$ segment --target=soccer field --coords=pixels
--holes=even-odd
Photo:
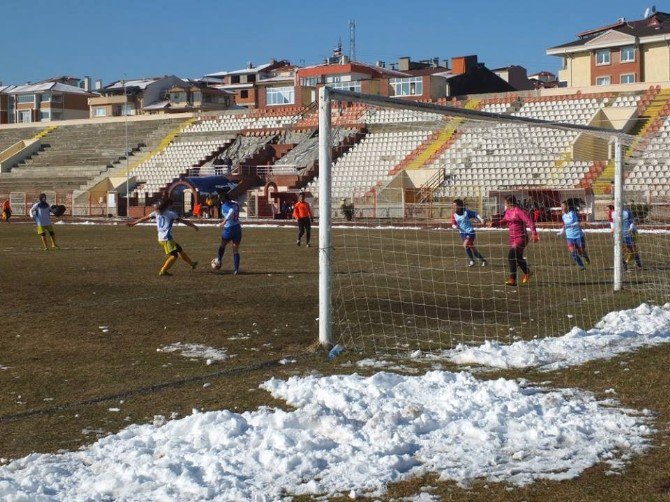
[[[186,413],[193,407],[210,406],[206,401],[185,399],[181,390],[165,401],[170,385],[157,395],[151,386],[203,376],[216,371],[241,369],[242,378],[253,368],[305,350],[316,340],[317,294],[317,253],[315,248],[296,248],[292,229],[246,229],[241,250],[243,275],[232,276],[232,255],[225,255],[222,273],[212,273],[209,264],[218,247],[219,232],[212,226],[195,231],[179,225],[175,238],[199,265],[195,271],[180,261],[173,267],[174,277],[157,277],[164,258],[153,226],[56,225],[60,250],[43,252],[32,224],[0,225],[1,260],[0,277],[3,286],[1,364],[12,369],[0,373],[6,380],[0,403],[3,417],[131,392],[139,392],[144,400],[161,403],[162,410],[138,410],[131,420],[143,420],[161,412],[170,415],[171,404]],[[34,434],[3,434],[3,457],[14,457],[30,451],[71,447],[71,440],[59,438],[59,426],[39,427]],[[204,366],[202,361],[196,362],[156,350],[177,342],[227,348],[235,356],[223,365]],[[81,429],[101,429],[83,420],[74,426],[74,444],[92,439],[81,436]],[[237,394],[239,388],[223,377],[218,390],[209,393],[214,402],[221,400],[221,387]],[[20,427],[25,420],[3,424],[4,428]],[[111,423],[123,424],[124,417],[111,416]],[[50,412],[38,419],[54,419]],[[111,405],[105,401],[99,407],[106,409]]]
[[[295,246],[295,228],[245,227],[241,250],[243,274],[233,277],[231,249],[225,254],[222,273],[213,273],[208,264],[218,248],[218,230],[208,225],[198,230],[177,226],[175,238],[200,266],[193,272],[181,261],[173,267],[173,277],[157,277],[165,255],[156,243],[154,226],[127,227],[123,225],[56,225],[60,250],[43,252],[31,224],[0,225],[0,279],[3,289],[0,343],[0,375],[3,391],[0,395],[0,458],[15,459],[31,453],[73,450],[134,423],[150,423],[156,415],[177,417],[190,414],[192,409],[246,411],[263,405],[287,407],[257,387],[265,380],[295,375],[373,372],[350,364],[380,348],[376,343],[360,353],[349,351],[333,362],[326,361],[326,352],[316,347],[318,307],[318,249]],[[398,306],[416,303],[412,295],[426,283],[460,285],[436,295],[439,311],[426,317],[447,320],[441,328],[456,326],[462,331],[490,310],[493,301],[510,303],[514,322],[537,317],[561,335],[577,324],[588,329],[604,314],[596,307],[582,308],[585,298],[598,298],[597,306],[614,305],[629,307],[635,296],[607,294],[611,273],[606,261],[612,243],[609,234],[595,234],[588,241],[598,259],[580,276],[564,250],[564,241],[544,232],[538,248],[529,247],[528,258],[537,273],[529,287],[504,289],[506,248],[498,232],[481,232],[478,238],[491,266],[468,271],[456,232],[386,230],[394,248],[366,230],[335,229],[336,286],[347,277],[344,293],[356,291],[350,302],[366,291],[369,297],[379,296],[380,278],[373,269],[382,250],[392,256],[396,267],[383,269],[384,277],[406,281]],[[650,498],[667,496],[670,491],[670,453],[663,447],[635,460],[620,476],[606,476],[604,467],[591,468],[576,480],[565,482],[541,482],[507,492],[505,485],[477,483],[468,490],[432,478],[400,483],[389,490],[389,497],[417,494],[425,483],[436,487],[440,496],[478,500],[532,498],[587,499]],[[525,370],[493,372],[494,377],[524,378],[557,386],[584,388],[604,397],[611,388],[624,406],[651,409],[661,424],[670,419],[670,405],[663,391],[669,383],[670,348],[664,346],[548,374]],[[428,348],[441,348],[457,341],[476,342],[472,336],[431,342],[418,338],[422,331],[415,328],[399,337],[412,347],[425,341]],[[180,357],[173,351],[180,343],[219,349],[219,358]],[[662,264],[653,264],[655,268],[633,275],[637,295],[655,296],[645,284],[653,284]],[[517,330],[513,336],[498,331],[494,323],[480,323],[503,341],[537,336],[538,330]],[[392,305],[386,315],[405,321],[409,312],[404,307],[396,311]],[[654,444],[667,442],[667,428],[661,425]],[[341,259],[355,237],[356,257]],[[530,301],[535,310],[526,313],[518,304]],[[397,232],[401,232],[407,248],[398,248]],[[563,257],[561,261],[543,262],[541,256]],[[438,329],[425,320],[426,334]],[[356,270],[354,283],[346,269]],[[659,237],[649,236],[647,246]]]

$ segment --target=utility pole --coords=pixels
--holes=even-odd
[[[356,24],[356,20],[350,20],[349,23],[350,39],[349,58],[352,62],[356,61],[356,43],[355,38]]]
[[[125,127],[125,152],[126,174],[126,217],[129,218],[130,217],[129,210],[130,206],[129,195],[129,162],[128,155],[129,157],[128,146],[128,99],[126,85],[126,81],[125,77],[123,81],[124,99],[124,105]]]

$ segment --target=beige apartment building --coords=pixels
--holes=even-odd
[[[562,85],[569,87],[603,86],[618,84],[653,83],[670,81],[670,14],[659,12],[649,9],[643,19],[631,21],[622,18],[610,25],[588,30],[578,34],[576,40],[547,49],[546,54],[562,58],[562,62],[558,77]]]

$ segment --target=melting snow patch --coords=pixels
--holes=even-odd
[[[620,354],[634,351],[641,348],[670,343],[670,303],[661,307],[642,304],[638,308],[608,313],[593,329],[586,331],[576,327],[562,337],[548,338],[526,341],[520,341],[507,345],[496,342],[487,342],[478,347],[459,346],[452,350],[445,351],[436,358],[445,358],[457,364],[474,364],[502,368],[515,368],[538,367],[545,372],[582,364],[592,360],[612,358]]]
[[[605,462],[612,471],[620,470],[631,456],[647,449],[651,419],[635,412],[614,407],[615,401],[599,402],[592,394],[577,390],[556,390],[528,387],[519,382],[502,379],[478,382],[471,374],[434,371],[417,377],[382,372],[370,377],[354,375],[294,377],[287,380],[272,379],[260,386],[296,409],[287,411],[265,408],[239,414],[228,410],[193,414],[182,419],[165,422],[162,418],[151,424],[134,425],[78,451],[61,454],[33,454],[0,467],[0,499],[35,500],[45,496],[50,500],[275,500],[291,495],[383,496],[387,484],[434,472],[443,480],[455,480],[464,485],[476,479],[525,485],[541,479],[562,480],[576,477],[588,467]]]
[[[179,352],[182,356],[190,358],[198,358],[205,359],[207,364],[209,365],[216,361],[222,361],[227,359],[230,357],[227,353],[226,349],[217,349],[199,344],[185,344],[178,342],[173,344],[161,347],[156,350],[159,352],[165,352],[169,353],[174,352]]]

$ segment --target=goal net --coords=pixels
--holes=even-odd
[[[662,116],[650,119],[618,105],[616,94],[566,95],[548,98],[512,96],[483,100],[467,100],[443,106],[330,90],[320,105],[320,136],[322,141],[319,177],[306,187],[315,199],[320,222],[320,249],[321,341],[357,350],[380,353],[442,350],[460,343],[479,344],[490,339],[505,342],[566,334],[576,325],[587,330],[608,312],[635,307],[642,303],[663,304],[669,300],[670,284],[668,273],[670,178],[670,122]],[[355,127],[362,132],[357,142],[324,147],[340,130]],[[614,233],[611,226],[621,224],[622,232]]]

